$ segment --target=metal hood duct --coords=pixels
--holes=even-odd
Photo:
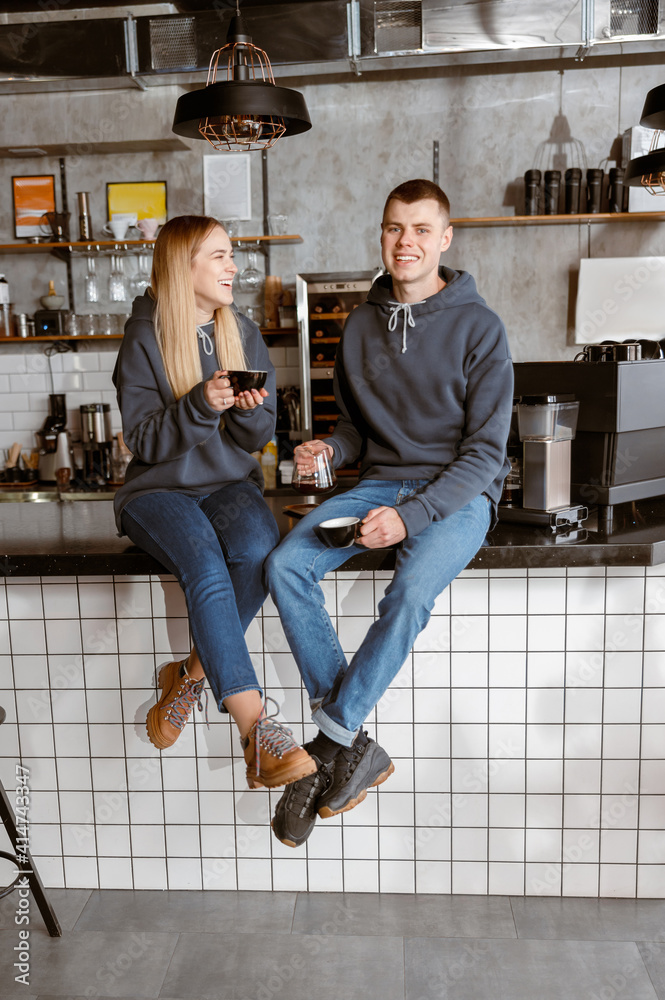
[[[275,77],[309,76],[462,64],[570,58],[598,54],[622,55],[653,51],[665,44],[665,0],[489,0],[318,0],[314,2],[266,3],[262,6],[243,5],[243,15],[255,43],[269,53]],[[110,16],[73,20],[60,10],[57,14],[40,13],[38,23],[0,23],[0,83],[5,93],[44,90],[104,89],[204,83],[210,51],[223,45],[232,13],[229,8],[171,14],[158,13],[126,17],[123,7],[107,8]]]

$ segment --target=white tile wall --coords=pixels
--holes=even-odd
[[[36,446],[34,432],[41,429],[48,411],[48,394],[66,392],[68,417],[67,427],[75,438],[80,437],[80,405],[95,402],[110,403],[113,432],[121,431],[121,422],[111,377],[118,349],[118,341],[112,341],[100,348],[82,341],[76,344],[76,352],[48,357],[37,348],[34,354],[27,352],[37,346],[28,344],[15,351],[3,348],[0,354],[0,454],[15,442],[20,442],[23,450],[29,451]],[[297,347],[269,348],[270,357],[276,369],[278,386],[298,385],[300,380]]]
[[[0,731],[0,775],[10,788],[18,759],[30,769],[32,848],[46,885],[76,887],[250,889],[658,897],[665,893],[662,831],[665,821],[665,568],[611,570],[465,572],[437,602],[431,621],[367,725],[395,759],[396,773],[353,812],[318,824],[305,847],[293,852],[270,836],[270,815],[281,792],[247,791],[240,746],[229,720],[212,709],[209,731],[197,715],[173,748],[160,755],[147,741],[143,728],[146,710],[155,695],[155,666],[165,658],[185,654],[189,646],[188,622],[180,588],[170,577],[12,579],[0,584],[0,701],[8,716]],[[295,662],[287,647],[271,601],[247,633],[258,674],[299,736],[313,733]],[[341,573],[324,581],[327,602],[348,651],[356,649],[374,613],[389,574]],[[644,651],[634,637],[643,630],[649,648]]]

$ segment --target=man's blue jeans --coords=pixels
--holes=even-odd
[[[341,516],[364,516],[370,509],[382,506],[396,507],[425,484],[425,480],[393,481],[365,480],[352,490],[329,499],[301,520],[270,556],[266,564],[269,588],[310,698],[313,720],[321,731],[340,744],[350,746],[357,731],[400,670],[417,636],[427,623],[436,598],[465,567],[483,544],[490,523],[491,503],[481,494],[458,512],[442,520],[433,522],[417,536],[405,539],[397,548],[395,573],[378,608],[379,617],[348,664],[324,604],[324,596],[318,581],[364,548],[358,545],[347,548],[327,548],[312,531],[320,521]]]
[[[277,525],[256,484],[244,481],[230,484],[212,494],[196,497],[176,492],[162,492],[136,497],[127,504],[122,515],[122,527],[132,541],[153,556],[176,577],[185,594],[194,644],[219,709],[223,710],[223,700],[230,695],[249,690],[261,690],[246,646],[244,632],[264,602],[267,592],[263,572],[264,559],[280,540]]]

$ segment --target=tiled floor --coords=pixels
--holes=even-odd
[[[14,982],[18,928],[15,923],[16,895],[0,900],[0,997],[47,1000],[54,998],[157,998],[171,1000],[470,1000],[665,1000],[665,901],[528,898],[521,897],[233,892],[196,892],[51,890],[49,894],[63,927],[62,939],[49,939],[34,904],[31,913],[29,986]]]

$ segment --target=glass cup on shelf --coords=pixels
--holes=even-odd
[[[81,326],[81,316],[71,312],[67,314],[65,321],[65,331],[68,336],[78,336],[82,333]]]
[[[99,301],[99,289],[96,268],[96,263],[94,258],[91,256],[87,258],[87,273],[85,277],[85,301],[92,303]]]
[[[95,314],[83,314],[76,317],[79,322],[80,320],[80,335],[85,336],[93,336],[97,335],[98,329],[98,316]]]
[[[244,312],[246,316],[260,327],[262,326],[264,319],[263,309],[260,306],[250,305],[244,308]]]
[[[287,234],[288,218],[286,214],[277,213],[268,215],[269,227],[269,232],[271,236],[283,236]]]
[[[238,238],[240,234],[240,220],[235,217],[230,217],[223,221],[222,220],[222,225],[230,239]]]
[[[238,285],[241,292],[250,293],[260,291],[263,282],[262,275],[256,266],[258,262],[257,253],[257,249],[254,248],[248,251],[248,261],[247,266],[240,273],[238,280]]]
[[[117,327],[115,315],[106,313],[108,314],[100,314],[98,317],[98,323],[97,332],[101,335],[111,336],[115,335],[117,331]]]

